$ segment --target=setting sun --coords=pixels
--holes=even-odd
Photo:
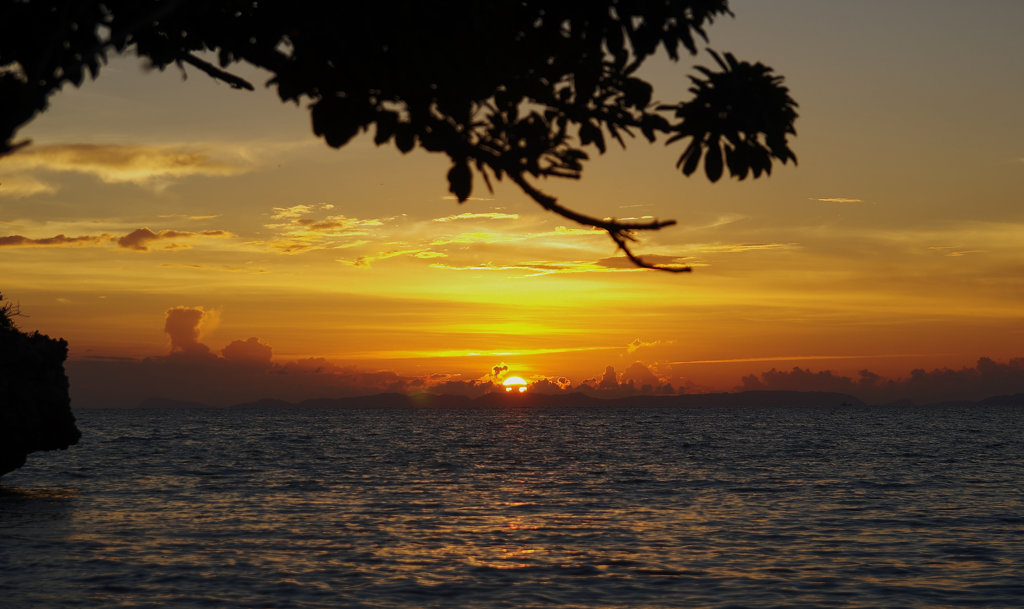
[[[518,391],[520,393],[527,391],[527,382],[520,377],[513,376],[506,379],[503,382],[506,392]]]

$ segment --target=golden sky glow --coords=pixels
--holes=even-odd
[[[712,48],[768,63],[785,77],[801,111],[794,146],[800,165],[777,167],[771,178],[714,184],[680,175],[673,167],[680,150],[638,140],[589,162],[579,183],[544,183],[563,203],[597,216],[676,218],[679,225],[645,237],[637,252],[659,262],[690,264],[695,272],[684,276],[637,270],[623,260],[606,236],[544,213],[508,183],[459,205],[447,193],[444,157],[375,148],[367,136],[335,151],[313,137],[305,109],[280,104],[272,91],[237,92],[195,73],[146,73],[134,58],[114,58],[98,80],[54,96],[51,109],[22,130],[35,144],[0,161],[0,290],[29,314],[18,325],[69,340],[72,361],[167,356],[173,346],[164,322],[175,307],[202,309],[197,341],[213,353],[270,355],[277,364],[319,359],[341,369],[445,381],[485,379],[498,363],[523,379],[599,383],[609,364],[621,375],[638,362],[658,380],[693,389],[734,389],[745,375],[796,366],[850,375],[866,369],[897,378],[916,368],[973,366],[980,356],[1002,361],[1024,355],[1024,152],[1023,3],[1008,0],[977,4],[928,0],[847,2],[731,2],[737,19],[716,22],[709,30]],[[662,61],[645,69],[661,100],[683,97],[690,65]]]

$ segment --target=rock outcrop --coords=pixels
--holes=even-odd
[[[63,449],[78,442],[81,435],[70,408],[69,387],[63,364],[67,356],[67,343],[38,333],[28,334],[19,331],[8,324],[8,328],[0,326],[0,476],[22,466],[28,454],[37,451]]]

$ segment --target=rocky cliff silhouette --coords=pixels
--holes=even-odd
[[[63,365],[67,355],[67,343],[36,332],[31,335],[21,332],[8,323],[0,325],[0,477],[24,465],[27,454],[38,451],[64,449],[76,443],[81,436],[70,408],[69,386]]]

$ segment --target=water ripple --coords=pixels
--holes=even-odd
[[[1024,520],[1021,409],[746,409],[615,409],[312,411],[81,411],[83,442],[67,452],[33,456],[28,466],[4,478],[0,489],[0,606],[23,607],[678,607],[1016,607],[1023,596]]]

